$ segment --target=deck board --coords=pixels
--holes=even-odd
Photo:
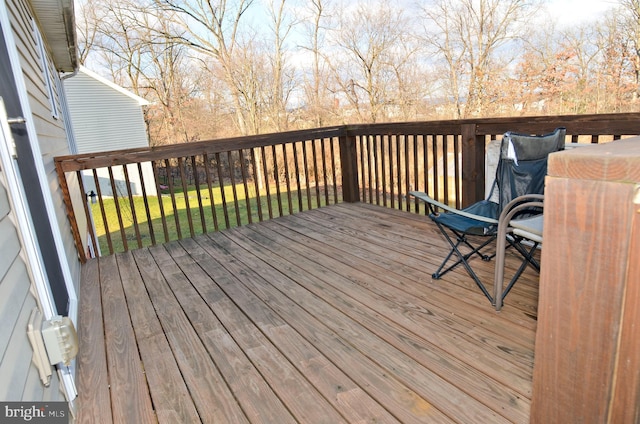
[[[94,422],[112,422],[111,403],[108,374],[101,303],[101,290],[99,278],[99,261],[89,261],[82,269],[82,300],[79,305],[79,312],[82,322],[78,329],[78,335],[82,351],[77,360],[77,385],[85,390],[79,390],[76,404],[79,404],[77,421],[90,423]]]
[[[112,411],[114,422],[153,422],[155,417],[144,369],[141,365],[139,347],[136,340],[122,284],[121,277],[117,271],[118,267],[115,255],[101,258],[100,265],[100,278],[105,340]]]
[[[226,423],[453,422],[529,422],[538,274],[528,269],[506,300],[503,310],[497,314],[463,270],[454,270],[440,280],[432,280],[430,275],[446,253],[446,244],[426,217],[364,204],[341,204],[91,261],[84,268],[86,289],[81,289],[78,422],[94,422],[108,402],[114,416],[100,422],[222,422]],[[482,278],[491,279],[494,263],[474,262]],[[103,326],[106,339],[102,344],[88,333]],[[507,265],[512,270],[518,265],[508,254]],[[93,395],[102,401],[93,404]]]

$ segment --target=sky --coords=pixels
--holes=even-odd
[[[550,0],[547,7],[551,14],[561,26],[568,25],[575,23],[579,23],[591,20],[596,18],[608,10],[615,8],[619,3],[614,0]]]

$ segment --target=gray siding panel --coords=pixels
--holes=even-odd
[[[72,125],[78,148],[78,153],[84,153],[124,149],[148,146],[148,139],[142,111],[139,102],[120,92],[81,72],[64,82],[64,86],[67,96],[70,112],[73,118]]]
[[[2,358],[4,358],[13,330],[21,324],[18,320],[23,305],[29,293],[30,283],[26,267],[20,258],[16,258],[10,266],[0,282],[0,314],[3,324],[0,328],[0,353]],[[24,328],[26,331],[26,321]]]
[[[0,399],[11,401],[28,400],[21,398],[25,389],[28,374],[32,364],[31,359],[33,351],[27,336],[26,330],[29,318],[32,310],[36,305],[35,299],[31,296],[26,296],[18,317],[17,324],[13,329],[7,348],[0,364],[0,379],[3,383],[0,387]]]

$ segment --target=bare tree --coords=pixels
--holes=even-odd
[[[293,68],[288,64],[288,50],[286,46],[286,41],[297,21],[287,11],[286,4],[288,0],[271,0],[269,4],[269,15],[273,39],[272,54],[270,58],[270,64],[272,77],[271,92],[268,97],[268,106],[270,119],[273,124],[273,130],[280,131],[287,129],[288,124],[287,107],[291,94],[295,86],[295,81]],[[268,46],[265,46],[267,51],[269,50]]]
[[[408,22],[399,6],[382,3],[376,6],[358,5],[356,10],[343,14],[337,35],[336,44],[341,47],[343,60],[330,63],[339,89],[361,120],[372,122],[387,118],[390,106],[394,106],[396,93],[403,83],[397,79],[403,77],[402,73],[395,72],[395,68],[408,58],[403,54],[410,54],[411,49],[405,49],[403,45],[406,41]]]
[[[640,0],[620,0],[621,9],[624,15],[623,26],[625,37],[629,42],[630,47],[634,53],[632,58],[633,62],[636,88],[635,87],[634,101],[638,101],[640,97]]]
[[[201,92],[198,75],[199,71],[185,46],[164,34],[180,34],[180,29],[173,26],[171,16],[165,16],[159,19],[158,15],[149,13],[144,5],[135,0],[102,1],[98,0],[91,3],[91,12],[83,14],[78,24],[87,29],[85,33],[91,35],[91,42],[83,42],[84,60],[93,57],[92,64],[99,63],[103,69],[111,75],[112,80],[152,102],[145,112],[151,144],[161,144],[191,141],[199,138],[201,133],[211,133],[211,128],[206,126],[207,120],[200,124],[192,117],[199,113],[193,109],[202,106],[197,94]]]
[[[527,19],[531,17],[538,1],[517,0],[434,0],[422,8],[422,13],[425,19],[425,40],[434,50],[434,59],[439,59],[445,69],[448,77],[446,95],[452,99],[455,105],[455,117],[480,116],[489,98],[485,92],[488,83],[493,77],[495,71],[505,64],[496,58],[508,42],[524,35]]]
[[[334,101],[328,89],[328,81],[329,75],[327,68],[325,45],[327,34],[331,29],[331,10],[333,6],[329,0],[311,0],[305,3],[305,7],[299,18],[303,24],[306,41],[300,47],[310,55],[309,67],[304,74],[304,87],[306,107],[315,126],[321,126],[327,123],[327,112],[334,109]]]
[[[76,20],[77,26],[79,64],[85,65],[87,58],[91,52],[95,50],[99,29],[102,24],[103,17],[101,12],[104,10],[87,1],[77,3],[76,15],[78,16]]]
[[[244,62],[245,56],[241,51],[250,41],[242,40],[241,23],[255,0],[221,0],[214,2],[207,0],[193,0],[186,2],[175,0],[153,0],[158,13],[172,13],[173,22],[181,28],[181,34],[167,33],[163,34],[212,58],[214,65],[220,72],[220,76],[226,84],[239,130],[243,134],[248,134],[256,130],[247,121],[253,112],[254,103],[243,101],[243,94],[247,92],[247,87],[243,80],[244,76],[235,69],[239,62]]]

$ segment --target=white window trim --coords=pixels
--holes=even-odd
[[[59,111],[56,99],[56,92],[54,88],[53,76],[49,67],[49,63],[41,34],[36,22],[32,17],[31,21],[33,30],[35,37],[37,50],[40,57],[43,75],[50,104],[52,117],[55,119],[59,119]]]

